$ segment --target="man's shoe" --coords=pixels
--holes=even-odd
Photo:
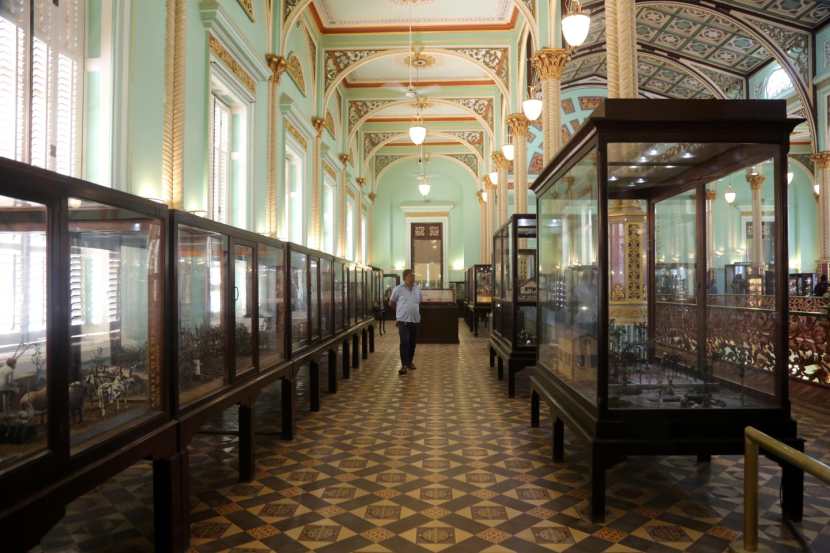
[[[402,367],[398,372],[399,375],[406,375],[407,373],[407,369],[406,367]]]
[[[414,364],[410,364],[408,367],[409,370],[416,370],[417,368]]]

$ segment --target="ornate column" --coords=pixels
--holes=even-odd
[[[515,153],[513,163],[515,206],[515,213],[527,213],[528,173],[527,146],[527,141],[529,121],[523,113],[515,113],[508,116],[507,122],[511,129]]]
[[[636,28],[634,0],[605,0],[607,68],[608,98],[636,98],[638,94],[636,39]]]
[[[368,264],[366,260],[363,241],[361,240],[362,236],[361,232],[363,217],[363,212],[362,191],[366,181],[365,177],[357,177],[355,180],[360,189],[360,192],[357,199],[357,213],[355,219],[355,228],[353,232],[356,242],[356,258],[362,260],[364,264]],[[368,241],[368,228],[367,230],[367,243]]]
[[[507,173],[509,163],[501,152],[495,152],[491,155],[498,174],[498,185],[497,195],[498,217],[495,226],[496,228],[500,227],[507,221],[508,215],[508,196]]]
[[[268,83],[268,129],[267,152],[267,177],[266,200],[266,234],[271,237],[276,237],[278,232],[277,211],[277,189],[278,185],[277,172],[277,90],[281,76],[287,68],[287,63],[284,57],[269,53],[266,57],[266,61],[272,73]]]
[[[497,227],[498,216],[497,207],[497,184],[490,181],[489,176],[485,180],[486,185],[485,188],[487,192],[487,221],[488,225],[487,230],[487,258],[485,263],[492,262],[493,248],[493,235]]]
[[[165,98],[162,149],[162,197],[169,207],[181,209],[183,205],[184,168],[185,86],[186,3],[182,0],[167,0],[166,9],[165,80]]]
[[[746,175],[746,179],[750,186],[752,193],[752,229],[751,262],[758,272],[762,276],[765,263],[763,256],[763,237],[762,194],[763,184],[765,180],[765,176],[752,172],[755,169],[751,169]]]
[[[819,251],[817,272],[827,275],[830,268],[830,151],[824,151],[813,155],[812,158],[815,164],[815,180],[819,188],[819,192],[817,200],[818,230],[819,228]]]
[[[486,203],[483,197],[483,190],[478,190],[476,193],[476,197],[478,201],[480,210],[480,234],[479,232],[480,240],[480,263],[487,263],[487,246],[488,222],[487,220],[489,217]]]
[[[321,171],[321,158],[322,132],[324,128],[324,119],[319,117],[313,117],[312,124],[316,132],[313,146],[312,157],[312,176],[310,206],[310,221],[308,245],[312,248],[317,249],[321,249],[321,217],[320,198],[322,182]]]
[[[713,215],[713,206],[717,195],[716,191],[707,189],[706,192],[706,225],[707,247],[707,267],[711,270],[714,266],[714,260],[713,256],[714,248]]]
[[[569,50],[562,48],[545,48],[538,51],[533,60],[534,66],[541,80],[543,108],[542,115],[544,155],[544,164],[547,165],[552,159],[555,154],[561,147],[561,108],[560,81],[562,72],[569,58]]]
[[[340,153],[339,158],[343,166],[340,176],[337,192],[337,199],[336,203],[337,207],[337,255],[341,257],[345,257],[346,249],[346,192],[348,185],[348,178],[347,174],[348,164],[351,158],[349,154],[345,153]]]
[[[373,227],[374,203],[377,195],[373,192],[371,192],[367,195],[370,201],[369,210],[367,214],[367,254],[366,260],[367,264],[371,265],[373,259],[371,255],[372,249]]]

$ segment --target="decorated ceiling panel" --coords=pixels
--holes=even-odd
[[[504,25],[510,23],[514,9],[514,0],[455,0],[451,1],[425,0],[414,2],[399,0],[364,0],[354,1],[332,0],[314,0],[314,5],[324,26],[330,29],[357,28],[366,27],[376,29],[387,27],[399,28],[408,26],[411,21],[414,27],[475,27],[485,25]],[[527,4],[533,4],[532,0],[523,0]]]
[[[721,0],[722,3],[752,11],[761,15],[769,15],[791,23],[813,28],[817,28],[830,19],[830,5],[814,0]]]

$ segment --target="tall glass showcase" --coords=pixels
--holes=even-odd
[[[289,297],[290,301],[289,311],[290,315],[290,341],[292,355],[308,346],[311,338],[310,319],[310,295],[309,264],[308,255],[291,247],[289,251],[290,291]]]
[[[711,271],[726,272],[726,264],[745,251],[753,274],[774,273],[773,283],[787,283],[787,155],[790,132],[799,121],[787,118],[784,101],[687,101],[609,100],[595,110],[583,127],[542,173],[533,188],[537,198],[539,295],[537,365],[532,372],[534,421],[538,421],[539,399],[547,400],[554,415],[554,457],[562,458],[562,423],[570,425],[592,440],[592,515],[600,520],[605,514],[605,469],[626,454],[697,454],[702,460],[715,453],[742,453],[744,427],[751,425],[793,446],[800,447],[788,397],[788,286],[757,291],[768,296],[761,305],[737,307],[725,304],[724,291],[705,286]],[[761,194],[765,223],[772,222],[774,230],[763,242],[759,232],[746,244],[741,213],[723,199],[729,188],[750,204],[753,194]],[[785,510],[800,508],[798,471],[784,470]]]
[[[322,336],[326,337],[331,336],[334,332],[334,282],[333,263],[331,259],[323,256],[320,260],[320,276],[321,306],[320,325]]]
[[[258,314],[259,362],[261,370],[271,368],[286,358],[285,343],[285,248],[280,245],[258,244]]]
[[[393,291],[401,282],[399,274],[387,274],[389,273],[383,275],[382,285],[383,311],[385,320],[395,320],[395,314],[389,305],[389,299]]]
[[[335,332],[340,332],[345,328],[346,324],[346,271],[344,262],[340,260],[334,260],[334,289],[333,293],[334,305],[334,318]]]
[[[515,374],[525,367],[534,363],[536,358],[537,280],[536,253],[536,216],[532,214],[515,214],[493,235],[494,251],[493,273],[494,287],[499,292],[492,301],[492,328],[490,336],[491,361],[499,360],[499,378],[503,377],[505,364],[508,370],[508,391],[511,398],[515,396]]]
[[[486,322],[490,313],[494,291],[493,271],[494,267],[490,265],[477,264],[470,267],[465,271],[467,313],[465,319],[470,329],[477,337],[480,321]]]

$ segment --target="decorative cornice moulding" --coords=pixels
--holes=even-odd
[[[271,72],[264,59],[247,40],[245,36],[231,19],[218,0],[201,0],[199,5],[200,15],[203,25],[208,32],[215,36],[237,61],[245,71],[249,73],[256,81],[265,81],[271,76]]]

